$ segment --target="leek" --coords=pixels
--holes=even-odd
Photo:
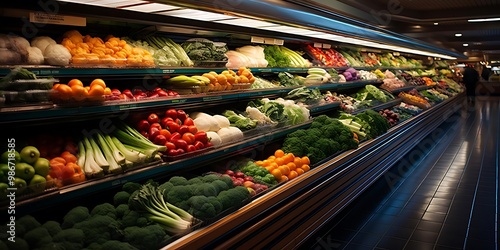
[[[103,169],[99,167],[99,166],[95,161],[93,155],[93,150],[91,144],[87,138],[85,136],[84,140],[85,150],[85,158],[84,171],[87,178],[91,178],[101,176],[104,174]]]
[[[79,152],[78,156],[77,165],[81,167],[84,167],[85,163],[85,148],[82,141],[81,141],[79,142],[78,143],[78,148]]]
[[[118,173],[122,172],[122,168],[121,167],[116,161],[112,153],[112,150],[108,144],[100,133],[97,133],[97,139],[106,159],[109,164],[109,167],[106,172],[109,173]]]
[[[100,148],[97,144],[93,138],[88,138],[88,140],[90,143],[91,144],[95,162],[107,173],[110,166],[107,160],[104,156]]]
[[[103,135],[103,139],[106,141],[112,152],[114,158],[117,163],[121,165],[125,164],[125,157],[121,151],[117,149],[116,145],[113,142],[110,136],[108,135]]]
[[[141,163],[145,161],[145,155],[140,153],[136,151],[132,151],[128,149],[115,137],[111,137],[112,141],[117,148],[124,156],[127,163],[127,161],[135,163]]]

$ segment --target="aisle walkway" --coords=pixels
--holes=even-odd
[[[459,114],[451,114],[443,124],[408,154],[366,192],[305,244],[302,248],[313,249],[416,249],[420,250],[431,249],[470,249],[479,250],[498,249],[498,195],[500,127],[500,97],[484,97],[478,97],[475,105],[466,109]]]

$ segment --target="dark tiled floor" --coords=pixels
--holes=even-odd
[[[477,97],[475,106],[464,106],[463,111],[450,115],[439,128],[425,139],[379,180],[305,244],[310,249],[419,249],[478,249],[483,250],[498,249],[498,192],[500,140],[500,97],[483,97]]]

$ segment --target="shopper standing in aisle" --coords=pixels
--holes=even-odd
[[[481,77],[486,81],[488,81],[491,74],[491,70],[489,68],[485,67],[484,66],[481,73]]]
[[[476,85],[480,78],[479,79],[479,74],[477,70],[475,70],[472,66],[468,65],[464,70],[462,81],[463,81],[466,87],[466,89],[467,99],[468,103],[474,103],[475,91],[475,89]]]

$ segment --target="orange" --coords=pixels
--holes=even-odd
[[[102,86],[98,85],[94,85],[94,86],[90,88],[89,92],[89,96],[94,96],[92,97],[100,96],[104,95],[104,88]]]
[[[283,155],[284,163],[285,164],[291,162],[293,162],[295,157],[292,153],[287,153],[284,157]]]
[[[291,170],[295,170],[297,167],[295,163],[293,162],[288,162],[286,166]]]
[[[282,165],[284,166],[279,166],[279,170],[281,171],[283,175],[288,175],[290,172],[290,168],[286,165]]]
[[[305,171],[301,168],[298,168],[294,170],[296,171],[298,175],[302,175]]]
[[[302,162],[300,157],[295,157],[294,162],[294,163],[296,166],[297,167],[301,167],[302,166]]]
[[[271,174],[271,171],[275,168],[268,166],[266,167],[265,167]]]
[[[90,87],[92,88],[94,86],[98,85],[102,87],[104,90],[106,87],[106,86],[105,82],[101,79],[95,79],[91,82]]]
[[[283,158],[279,157],[280,158],[276,158],[275,161],[279,166],[284,165],[285,164]]]
[[[57,83],[53,85],[52,89],[54,90],[58,89],[57,88],[60,84],[61,83]]]
[[[269,167],[273,169],[278,168],[279,165],[275,162],[273,162],[269,164]]]
[[[290,171],[290,173],[286,176],[291,180],[297,177],[298,175],[299,174],[295,171]]]
[[[73,79],[68,82],[68,86],[72,87],[76,85],[78,86],[82,86],[83,88],[83,83],[78,79]]]
[[[57,89],[56,89],[58,93],[56,94],[61,98],[59,99],[68,100],[72,95],[72,88],[65,84],[61,84],[59,85],[58,85]]]
[[[112,93],[110,88],[108,87],[106,87],[104,91],[104,95],[111,95]]]
[[[285,182],[289,180],[287,176],[286,175],[282,175],[281,179],[277,180],[281,183],[282,182]]]
[[[273,160],[273,162],[276,158],[276,156],[272,155],[273,156],[270,156],[269,155],[268,160]]]
[[[87,97],[88,93],[83,86],[78,85],[74,85],[71,87],[72,91],[72,95],[75,100],[80,101],[84,100]]]
[[[281,180],[282,176],[282,172],[278,169],[275,169],[271,171],[271,173],[275,178],[277,180]]]
[[[255,164],[259,166],[263,166],[263,161],[256,161]]]
[[[279,149],[275,151],[274,156],[277,157],[283,157],[285,154],[283,150]]]
[[[310,170],[310,166],[308,165],[303,165],[302,164],[301,169],[303,169],[305,173],[306,172]]]
[[[301,158],[302,164],[310,165],[310,161],[308,157],[306,156],[304,156]]]
[[[264,166],[265,167],[270,165],[271,161],[267,160],[264,160],[262,164],[262,166]]]

